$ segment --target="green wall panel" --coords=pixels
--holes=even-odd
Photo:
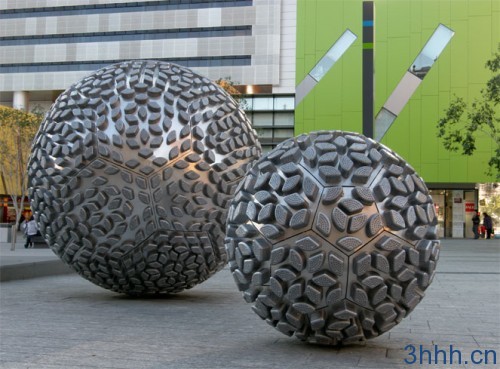
[[[462,20],[466,20],[468,19],[470,15],[468,13],[468,5],[469,1],[465,0],[455,0],[454,2],[453,0],[453,5],[450,10],[451,19],[455,21]]]
[[[467,157],[444,150],[441,141],[436,138],[436,124],[453,95],[464,97],[469,103],[479,96],[479,92],[490,75],[483,66],[496,49],[500,39],[500,0],[375,0],[375,113],[382,106],[439,23],[446,25],[455,31],[455,36],[443,52],[385,137],[383,142],[400,154],[429,182],[484,182],[493,180],[484,174],[485,165],[492,153],[492,144],[487,136],[480,140],[480,148],[474,156]],[[362,123],[362,0],[298,0],[297,57],[297,83],[301,81],[319,59],[347,27],[359,37],[342,58],[296,109],[296,125],[295,130],[297,134],[317,129],[337,129],[361,131]]]
[[[498,40],[498,36],[500,33],[500,10],[497,10],[492,12],[492,21],[491,36],[492,34],[491,42],[492,42],[491,46],[493,50],[497,49],[497,47],[496,43]],[[500,8],[500,1],[497,2],[499,5]]]
[[[485,61],[491,58],[491,32],[484,32],[485,29],[490,31],[491,27],[491,15],[487,16],[481,16],[471,17],[469,24],[468,51],[468,68],[469,76],[468,83],[485,83],[488,78],[489,73],[484,67]],[[476,61],[483,61],[480,65],[476,65]],[[482,66],[479,69],[478,66]]]
[[[453,21],[453,27],[455,34],[452,40],[448,46],[451,57],[447,62],[443,63],[442,64],[440,59],[438,62],[442,68],[448,68],[454,77],[451,81],[451,85],[450,87],[453,91],[458,88],[467,88],[468,82],[468,68],[467,64],[468,58],[468,36],[467,32],[468,22],[465,20]],[[477,66],[477,63],[473,63]]]
[[[443,0],[439,2],[439,22],[445,24],[449,24],[451,21],[451,15],[452,1],[450,0]]]
[[[436,135],[428,134],[436,119],[439,115],[438,98],[426,98],[426,96],[422,96],[422,116],[421,123],[424,134],[419,141],[421,154],[420,156],[423,163],[433,163],[437,162],[438,152],[440,145],[439,141]]]
[[[425,16],[422,19],[422,29],[429,27],[433,30],[437,24],[443,22],[440,18],[439,10],[439,6],[442,0],[431,1],[427,0],[401,0],[404,1],[413,1],[422,3],[422,12]],[[444,1],[447,2],[449,1]]]
[[[357,110],[359,111],[344,111],[342,115],[342,130],[346,131],[359,132],[362,130],[362,115],[361,110]]]
[[[344,54],[345,60],[341,59],[340,61],[343,73],[341,76],[342,82],[342,89],[341,94],[343,111],[354,112],[352,111],[360,112],[362,109],[362,101],[359,99],[360,87],[362,83],[362,76],[359,72],[362,67],[362,61],[360,57],[361,51],[359,43],[358,45],[354,45]],[[358,123],[361,130],[362,125],[361,121]]]
[[[412,165],[417,171],[422,178],[427,182],[440,182],[439,179],[439,165],[436,163],[423,163],[419,166],[418,170],[411,162]],[[446,181],[440,181],[443,182],[448,182]],[[457,181],[455,182],[459,182],[461,181]]]
[[[456,178],[455,182],[474,182],[472,181],[467,181],[468,175],[473,169],[471,165],[471,158],[457,154],[452,154],[451,156],[450,165],[452,168],[450,175]],[[478,175],[480,176],[483,174],[478,171]],[[476,164],[482,162],[479,159]],[[439,181],[439,176],[438,179]]]
[[[438,66],[434,65],[429,72],[419,87],[419,92],[424,96],[437,97],[439,93],[439,79],[438,72],[439,74]]]
[[[341,77],[339,73],[331,73],[323,79],[319,83],[316,87],[317,91],[315,102],[315,109],[322,111],[326,114],[333,115],[340,115],[342,108],[342,98],[340,86],[341,86]]]
[[[438,87],[439,97],[443,96],[448,97],[451,88],[452,78],[453,80],[451,70],[449,67],[451,63],[451,54],[450,49],[446,49],[441,55],[439,59],[440,62],[436,64],[433,68],[437,78],[438,83]]]
[[[422,105],[420,99],[414,99],[411,105],[408,110],[408,125],[409,126],[405,127],[411,141],[412,137],[416,137],[420,138],[423,133],[422,130],[422,126],[420,123],[422,120]],[[413,145],[410,144],[408,148],[408,154],[405,158],[411,163],[420,162],[421,158],[421,151],[419,146]]]
[[[419,51],[411,54],[410,51],[410,46],[407,38],[388,38],[387,45],[388,43],[387,52],[387,74],[386,78],[388,85],[388,92],[386,96],[381,96],[384,102],[399,82],[405,73]],[[376,80],[380,80],[378,74]]]
[[[384,1],[384,5],[387,9],[387,17],[386,21],[387,27],[387,33],[388,37],[399,38],[408,38],[410,34],[410,24],[409,19],[411,19],[410,8],[410,1],[393,1],[389,7],[386,1]],[[378,8],[378,2],[375,3],[376,9],[376,23],[379,19]]]
[[[451,172],[452,168],[450,164],[450,161],[445,159],[441,159],[438,163],[438,177],[436,182],[446,182],[449,177],[451,176]],[[425,181],[427,181],[427,178],[424,178]]]
[[[413,34],[418,33],[420,32],[422,25],[423,9],[422,2],[418,1],[411,1],[410,4],[410,12],[411,16],[409,17],[410,31],[410,36]]]
[[[492,1],[492,11],[495,12],[500,12],[500,2],[496,1]]]
[[[483,1],[479,1],[475,0],[477,1],[469,2],[468,12],[468,16],[470,17],[488,15],[486,14],[491,14],[492,10],[492,4],[493,2],[497,2],[497,0]]]
[[[375,77],[376,75],[375,86],[376,91],[375,98],[375,114],[385,102],[394,87],[394,81],[389,82],[387,76],[391,74],[388,67],[389,63],[388,52],[388,45],[387,41],[380,41],[376,40],[375,51]],[[362,95],[362,89],[361,88],[357,91],[359,100]],[[399,74],[400,78],[404,75],[403,70]],[[390,82],[392,86],[389,86]]]

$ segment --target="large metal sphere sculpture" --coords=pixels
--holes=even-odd
[[[178,292],[202,282],[225,265],[227,258],[224,246],[225,223],[229,202],[239,181],[252,162],[260,156],[260,146],[248,120],[233,99],[216,84],[184,67],[159,61],[132,61],[116,64],[99,70],[72,86],[59,97],[43,121],[35,140],[28,169],[29,173],[31,205],[40,229],[50,247],[61,259],[86,279],[107,289],[130,294],[152,294]]]
[[[440,246],[436,233],[436,218],[432,200],[424,182],[402,158],[386,147],[359,134],[336,131],[322,131],[289,139],[256,162],[238,188],[229,210],[226,243],[230,265],[236,284],[257,315],[282,332],[310,342],[333,345],[372,338],[389,330],[409,314],[422,299],[424,291],[433,279]]]

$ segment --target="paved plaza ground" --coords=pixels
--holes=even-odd
[[[422,301],[411,315],[387,333],[366,343],[337,348],[315,346],[283,335],[260,319],[243,300],[236,288],[228,267],[199,286],[179,294],[161,298],[132,298],[102,289],[76,275],[58,267],[59,260],[47,249],[26,249],[19,247],[13,253],[6,244],[1,244],[0,256],[2,280],[0,287],[0,368],[13,369],[129,368],[133,369],[190,368],[298,368],[302,369],[353,368],[500,368],[500,240],[444,240],[437,275]],[[444,365],[442,352],[438,362],[429,364],[427,354],[423,351],[423,363],[419,364],[420,350],[430,350],[433,361],[435,349],[446,351],[449,361],[451,345],[461,352],[462,363],[458,364],[458,353],[454,352],[454,363]],[[37,276],[36,269],[53,269],[57,275]],[[15,273],[27,264],[33,273]],[[404,363],[415,358],[410,354],[413,346],[417,360],[414,364]],[[493,363],[492,349],[496,351],[497,364]],[[471,362],[471,352],[475,361],[484,360],[477,365]]]

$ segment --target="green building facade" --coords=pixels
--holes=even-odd
[[[500,0],[375,0],[374,29],[375,33],[374,50],[374,113],[378,112],[436,28],[440,23],[452,29],[456,33],[382,140],[382,142],[406,159],[424,179],[431,189],[442,224],[442,236],[455,237],[470,237],[471,208],[479,206],[478,183],[493,182],[494,178],[485,174],[488,161],[494,153],[493,141],[485,134],[476,142],[477,150],[472,157],[446,151],[437,135],[436,125],[454,95],[462,97],[469,103],[479,96],[491,74],[485,67],[486,60],[491,59],[500,42]],[[362,15],[362,0],[298,0],[297,17],[296,82],[300,82],[347,28],[359,37],[342,57],[295,109],[295,134],[324,129],[362,132]],[[458,215],[457,206],[464,207],[463,216]]]

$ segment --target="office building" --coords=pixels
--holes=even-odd
[[[450,153],[444,149],[441,140],[436,137],[438,121],[455,95],[462,97],[469,103],[480,96],[480,91],[493,74],[485,68],[486,61],[492,58],[500,43],[500,2],[492,0],[429,1],[425,0],[373,1],[374,10],[372,20],[363,19],[363,0],[297,0],[297,84],[302,81],[347,28],[358,37],[353,44],[301,102],[295,111],[295,134],[322,129],[334,129],[363,132],[363,93],[373,93],[374,116],[382,109],[408,72],[413,72],[410,81],[423,79],[406,105],[397,107],[401,111],[381,141],[407,160],[423,178],[432,192],[440,225],[441,237],[472,237],[472,217],[476,208],[496,197],[500,206],[500,194],[494,184],[486,186],[481,184],[494,182],[496,177],[485,174],[488,161],[494,154],[495,144],[488,134],[478,135],[477,150],[473,156],[465,156],[460,153]],[[453,31],[454,35],[438,57],[423,63],[433,68],[420,68],[419,74],[411,70],[412,66],[422,64],[421,54],[430,38],[440,25]],[[373,91],[363,91],[363,55],[366,49],[374,50]],[[397,90],[397,97],[401,99],[417,84],[405,84],[403,80],[402,89]],[[363,39],[363,34],[371,25],[374,37],[370,43]]]
[[[158,59],[183,64],[212,79],[227,78],[246,96],[242,102],[259,135],[266,152],[282,140],[304,132],[323,129],[335,129],[367,133],[366,107],[372,107],[372,120],[394,121],[381,141],[405,158],[424,179],[432,191],[443,237],[471,237],[471,217],[476,208],[486,208],[500,193],[494,177],[485,174],[487,162],[494,153],[494,144],[489,136],[478,137],[476,154],[470,157],[446,151],[437,136],[436,124],[455,95],[471,103],[491,76],[485,66],[500,44],[500,2],[493,0],[377,0],[370,2],[359,0],[173,0],[166,1],[92,0],[5,0],[0,3],[0,104],[27,109],[40,106],[46,110],[61,91],[92,71],[117,61],[133,59]],[[295,109],[295,90],[346,30],[356,36],[330,68],[316,79]],[[427,55],[429,41],[438,29],[448,38],[436,55]],[[364,13],[362,8],[372,2],[373,13]],[[365,63],[370,52],[373,57],[371,66]]]

